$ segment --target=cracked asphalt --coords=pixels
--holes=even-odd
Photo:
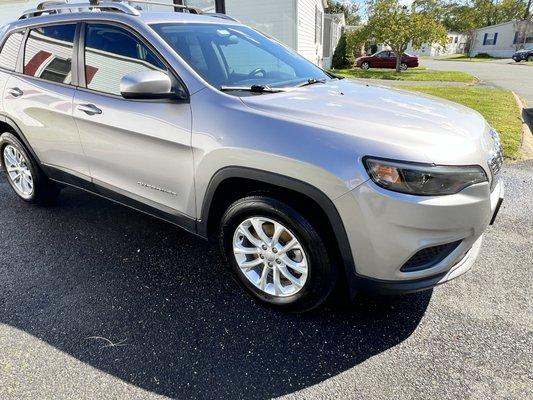
[[[502,176],[506,184],[506,199],[495,226],[488,228],[479,260],[468,274],[430,292],[383,300],[361,298],[352,306],[334,300],[314,312],[302,315],[281,314],[255,304],[229,277],[216,251],[210,245],[170,225],[74,189],[65,189],[55,207],[41,208],[25,205],[14,196],[3,176],[0,183],[0,399],[108,399],[156,398],[205,399],[227,398],[354,399],[455,399],[530,398],[533,391],[533,309],[532,305],[533,261],[533,161],[505,165]]]

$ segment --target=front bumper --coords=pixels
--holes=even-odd
[[[512,58],[513,60],[518,61],[522,61],[527,59],[528,54],[526,53],[520,54],[522,53],[517,53],[512,56]]]
[[[405,293],[428,289],[457,277],[469,270],[479,253],[483,233],[494,217],[504,193],[503,182],[498,182],[491,193],[488,183],[473,185],[454,195],[430,197],[414,196],[388,191],[377,186],[371,180],[336,200],[335,204],[343,220],[354,259],[356,289],[369,291],[382,294]],[[461,242],[451,253],[435,264],[423,269],[412,271],[402,270],[402,266],[421,249],[459,241]]]

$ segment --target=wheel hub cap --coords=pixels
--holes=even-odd
[[[308,263],[304,248],[292,232],[280,223],[271,219],[263,217],[252,217],[242,222],[235,231],[233,243],[235,258],[243,275],[256,287],[264,292],[277,297],[285,297],[293,295],[300,291],[307,281],[308,273]]]
[[[28,165],[27,161],[23,155],[18,149],[11,145],[7,145],[4,149],[3,156],[4,166],[8,174],[9,179],[13,185],[18,194],[25,198],[30,197],[33,193],[34,184],[33,183],[33,177]]]

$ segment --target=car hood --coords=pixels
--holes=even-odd
[[[461,105],[434,97],[392,88],[367,84],[357,81],[344,79],[329,81],[325,84],[316,84],[280,93],[243,97],[242,101],[251,108],[276,115],[285,119],[323,127],[325,132],[341,133],[355,138],[359,147],[371,142],[373,149],[379,149],[382,156],[395,155],[400,149],[404,154],[410,153],[411,159],[439,163],[474,163],[480,160],[472,155],[481,151],[488,152],[487,133],[488,127],[483,117],[478,113]],[[371,150],[375,154],[377,150]]]

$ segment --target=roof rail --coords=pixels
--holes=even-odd
[[[39,4],[36,8],[25,11],[20,17],[19,19],[23,19],[42,15],[43,14],[56,14],[65,11],[75,12],[81,9],[85,9],[105,11],[116,11],[131,15],[137,16],[141,15],[138,10],[125,2],[112,0],[106,2],[102,2],[99,0],[89,0],[88,2],[72,3],[65,1],[45,1]]]
[[[237,20],[225,14],[215,13],[205,13],[199,8],[190,6],[165,3],[159,1],[143,0],[109,0],[105,1],[97,0],[88,0],[87,2],[71,3],[67,0],[47,0],[38,4],[36,8],[25,11],[19,19],[29,18],[46,14],[57,14],[65,11],[70,12],[80,11],[84,9],[121,12],[129,15],[140,16],[141,6],[133,6],[129,3],[163,6],[170,7],[176,10],[184,11],[195,14],[200,14],[238,22]]]
[[[151,5],[165,6],[184,11],[188,11],[189,13],[198,14],[203,14],[202,10],[200,8],[189,6],[176,4],[172,4],[155,1],[147,0],[127,0],[128,3],[135,3]]]
[[[222,19],[229,20],[235,22],[239,22],[238,20],[226,14],[220,13],[203,13],[204,16],[208,16]]]

